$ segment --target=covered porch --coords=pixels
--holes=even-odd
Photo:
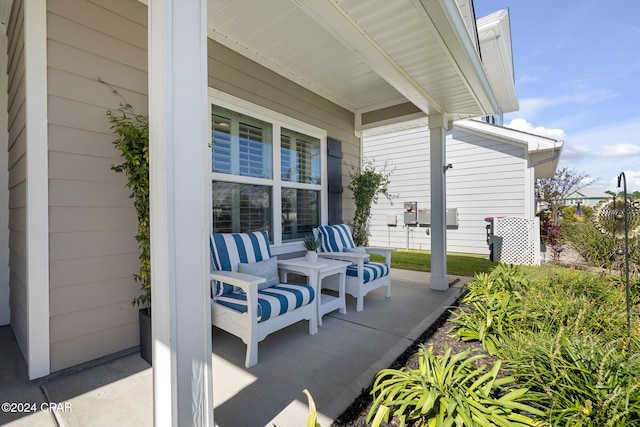
[[[429,273],[392,270],[393,298],[386,300],[383,288],[368,294],[366,311],[355,313],[355,299],[347,297],[347,315],[341,315],[336,311],[325,316],[323,325],[315,336],[308,335],[304,321],[271,335],[260,344],[261,362],[249,371],[244,368],[244,346],[240,340],[221,330],[213,329],[213,400],[216,423],[220,426],[262,426],[297,427],[305,423],[308,412],[307,401],[302,391],[308,388],[316,402],[321,426],[328,426],[369,386],[376,372],[391,365],[459,296],[468,278],[462,278],[445,292],[424,289],[424,283],[429,281]],[[0,377],[3,381],[0,398],[4,402],[30,402],[39,407],[56,402],[58,410],[32,413],[0,413],[0,423],[15,426],[98,425],[153,426],[152,369],[140,356],[138,352],[121,354],[94,364],[60,373],[42,382],[27,382],[26,368],[9,328],[4,326],[0,331],[0,344],[4,350],[0,359]]]
[[[34,379],[135,345],[137,324],[131,302],[133,252],[131,208],[122,182],[115,179],[111,170],[113,136],[103,115],[120,101],[100,80],[111,82],[150,118],[151,265],[153,269],[154,411],[155,422],[177,425],[212,425],[213,378],[219,375],[211,364],[211,331],[207,236],[212,227],[211,106],[232,97],[234,112],[253,108],[276,129],[288,127],[293,118],[295,131],[308,131],[324,143],[333,138],[344,141],[341,190],[348,185],[349,167],[362,161],[361,132],[365,129],[418,117],[428,117],[431,171],[429,183],[432,203],[432,275],[422,282],[421,293],[431,289],[449,292],[446,263],[444,147],[446,133],[454,120],[500,113],[500,107],[481,59],[472,2],[464,0],[384,0],[363,2],[350,0],[208,0],[116,1],[34,2],[17,0],[1,2],[6,15],[9,11],[7,63],[10,74],[6,96],[9,107],[9,216],[10,284],[0,290],[11,290],[11,325],[26,361],[29,377]],[[347,191],[340,193],[339,219],[347,223],[353,215],[353,204]],[[274,239],[277,254],[293,253],[303,248],[299,241],[283,242],[282,233]],[[320,223],[328,223],[328,185],[324,179],[318,184],[321,201]],[[281,231],[281,197],[273,196],[273,231]],[[270,168],[280,175],[278,141]],[[268,184],[277,191],[282,182],[275,179]],[[293,188],[310,189],[297,181]]]

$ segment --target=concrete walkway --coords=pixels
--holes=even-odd
[[[392,298],[386,299],[382,288],[367,295],[363,312],[355,313],[355,299],[347,295],[347,315],[341,315],[336,311],[325,316],[317,335],[309,336],[306,322],[301,322],[270,335],[259,344],[259,364],[249,369],[244,368],[245,345],[237,338],[219,329],[213,328],[214,419],[220,427],[298,426],[305,425],[308,411],[304,389],[308,389],[314,397],[319,414],[319,422],[326,427],[346,409],[371,382],[376,372],[388,366],[456,300],[468,278],[463,278],[447,291],[432,291],[428,289],[429,274],[393,269],[392,274]],[[137,351],[80,371],[51,377],[44,381],[28,382],[24,362],[9,327],[0,327],[0,402],[27,403],[31,406],[20,413],[0,412],[0,425],[21,426],[153,426],[152,369],[140,357]]]

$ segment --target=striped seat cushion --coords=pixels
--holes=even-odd
[[[266,231],[242,233],[210,233],[210,245],[211,261],[213,270],[222,271],[230,271],[237,272],[239,263],[252,263],[265,260],[272,258],[271,257],[268,235]],[[225,283],[216,282],[214,292],[214,296],[232,292],[235,290],[233,286]]]
[[[375,262],[371,262],[364,265],[363,274],[364,276],[363,283],[367,283],[389,274],[389,268],[386,264],[382,263]],[[352,266],[347,267],[347,276],[357,277],[358,273],[357,267],[354,265],[350,265]]]
[[[311,302],[314,298],[314,291],[311,286],[299,284],[282,283],[266,289],[258,291],[258,323],[262,322],[294,310]],[[242,313],[247,312],[246,294],[236,291],[224,293],[214,299],[218,303]]]
[[[344,248],[356,248],[352,236],[350,226],[346,224],[339,224],[341,225],[321,226],[317,228],[320,240],[321,240],[321,252],[342,252]]]

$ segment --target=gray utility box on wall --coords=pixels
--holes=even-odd
[[[457,228],[459,225],[458,212],[458,208],[447,208],[446,211],[445,221],[448,228]],[[417,217],[417,224],[422,227],[427,227],[431,226],[431,213],[429,209],[423,210],[418,210]]]
[[[418,222],[417,214],[418,214],[417,206],[417,202],[404,202],[404,225],[413,225],[415,226]]]

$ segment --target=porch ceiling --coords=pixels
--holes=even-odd
[[[208,29],[209,37],[355,113],[372,111],[410,101],[426,114],[446,114],[452,119],[493,114],[498,110],[496,101],[473,40],[455,1],[451,0],[236,0],[208,0]]]

